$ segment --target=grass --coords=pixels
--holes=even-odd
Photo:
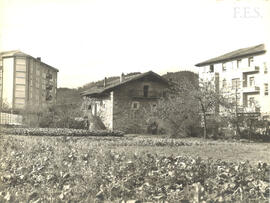
[[[154,154],[158,157],[172,157],[183,156],[188,157],[218,160],[235,163],[247,161],[252,165],[256,166],[259,161],[270,164],[270,143],[243,143],[231,141],[211,140],[205,140],[197,138],[186,138],[174,140],[170,139],[165,136],[139,135],[127,135],[121,138],[117,137],[47,137],[6,135],[0,134],[0,201],[7,200],[12,201],[18,200],[28,202],[34,200],[46,201],[53,200],[64,201],[69,200],[74,201],[83,200],[83,202],[91,202],[95,200],[96,195],[99,191],[103,182],[106,187],[110,187],[110,191],[114,189],[111,181],[104,183],[106,175],[112,178],[108,172],[113,171],[113,177],[122,176],[117,171],[129,166],[129,161],[134,159],[135,155],[138,164],[149,161],[146,154]],[[112,194],[106,197],[113,199]],[[138,174],[143,169],[138,168]],[[132,196],[130,193],[125,195]]]
[[[135,153],[155,153],[166,156],[172,155],[176,156],[185,155],[194,157],[198,156],[205,158],[220,159],[233,162],[248,161],[253,164],[255,164],[259,161],[270,163],[270,143],[244,143],[233,141],[211,140],[205,140],[201,138],[184,138],[176,140],[176,143],[181,142],[185,143],[188,145],[178,146],[174,146],[174,144],[167,146],[160,146],[154,142],[156,141],[161,142],[164,140],[171,140],[165,135],[154,136],[152,135],[141,135],[129,134],[122,138],[110,137],[106,138],[96,137],[76,137],[71,139],[63,137],[58,138],[54,137],[23,136],[7,135],[2,135],[2,139],[7,140],[11,138],[16,140],[18,143],[25,143],[25,146],[33,146],[43,144],[50,145],[55,147],[63,142],[74,142],[74,147],[79,148],[82,152],[88,149],[92,146],[99,146],[107,150],[111,150],[117,152],[134,154]],[[150,141],[145,143],[140,142],[145,140]]]

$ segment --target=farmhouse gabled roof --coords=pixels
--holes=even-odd
[[[95,87],[81,93],[82,96],[97,96],[102,94],[107,93],[115,89],[133,81],[134,81],[138,80],[147,76],[152,76],[156,78],[162,82],[168,85],[169,85],[169,82],[164,78],[156,73],[152,72],[154,71],[149,71],[144,73],[143,73],[132,76],[131,76],[128,78],[121,82],[120,81],[119,79],[111,83],[114,83],[110,85],[102,88]]]
[[[261,45],[258,45],[246,48],[239,49],[225,54],[211,59],[205,61],[197,64],[195,66],[199,67],[212,64],[221,63],[233,60],[244,58],[251,56],[263,54],[267,51],[266,50],[264,44],[259,44]]]
[[[36,60],[38,59],[34,57],[19,50],[14,50],[10,51],[0,52],[0,57],[3,58],[11,57],[16,56],[30,57],[31,58]],[[52,69],[53,69],[58,72],[59,72],[59,70],[41,61],[39,62],[51,68]]]

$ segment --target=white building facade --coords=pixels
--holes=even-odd
[[[199,69],[199,78],[203,80],[214,80],[216,84],[216,90],[225,95],[235,95],[238,105],[244,108],[249,112],[260,112],[260,115],[265,118],[270,118],[270,95],[269,91],[270,77],[270,59],[264,44],[261,44],[256,46],[240,49],[206,61],[196,64]]]
[[[39,107],[45,104],[52,103],[56,102],[57,80],[57,76],[58,70],[52,66],[48,65],[41,61],[41,58],[35,58],[31,56],[20,51],[10,51],[6,52],[0,52],[0,104],[2,109],[6,108],[18,111],[25,109],[26,106],[34,106]]]

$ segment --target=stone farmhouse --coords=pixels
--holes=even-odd
[[[95,87],[81,93],[84,100],[84,111],[90,123],[89,129],[104,128],[112,130],[121,130],[127,132],[146,132],[147,130],[146,113],[156,106],[157,100],[166,93],[166,89],[170,86],[167,80],[159,75],[151,71],[147,72],[129,76],[121,75],[120,78],[108,83],[105,77],[103,87]]]

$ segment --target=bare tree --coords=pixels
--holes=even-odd
[[[199,85],[197,87],[193,86],[193,90],[191,92],[192,97],[194,100],[198,102],[199,107],[199,111],[202,117],[203,123],[204,132],[203,134],[204,138],[207,138],[208,122],[208,116],[211,115],[214,117],[219,114],[219,105],[223,105],[222,100],[223,102],[222,96],[219,92],[213,81],[200,81]]]
[[[192,99],[192,95],[190,93],[191,88],[191,84],[187,81],[180,81],[174,84],[168,89],[165,97],[162,97],[151,111],[149,115],[149,120],[153,120],[157,119],[163,121],[167,127],[167,129],[172,137],[186,136],[191,127],[195,125],[198,120],[198,110],[196,102]]]

